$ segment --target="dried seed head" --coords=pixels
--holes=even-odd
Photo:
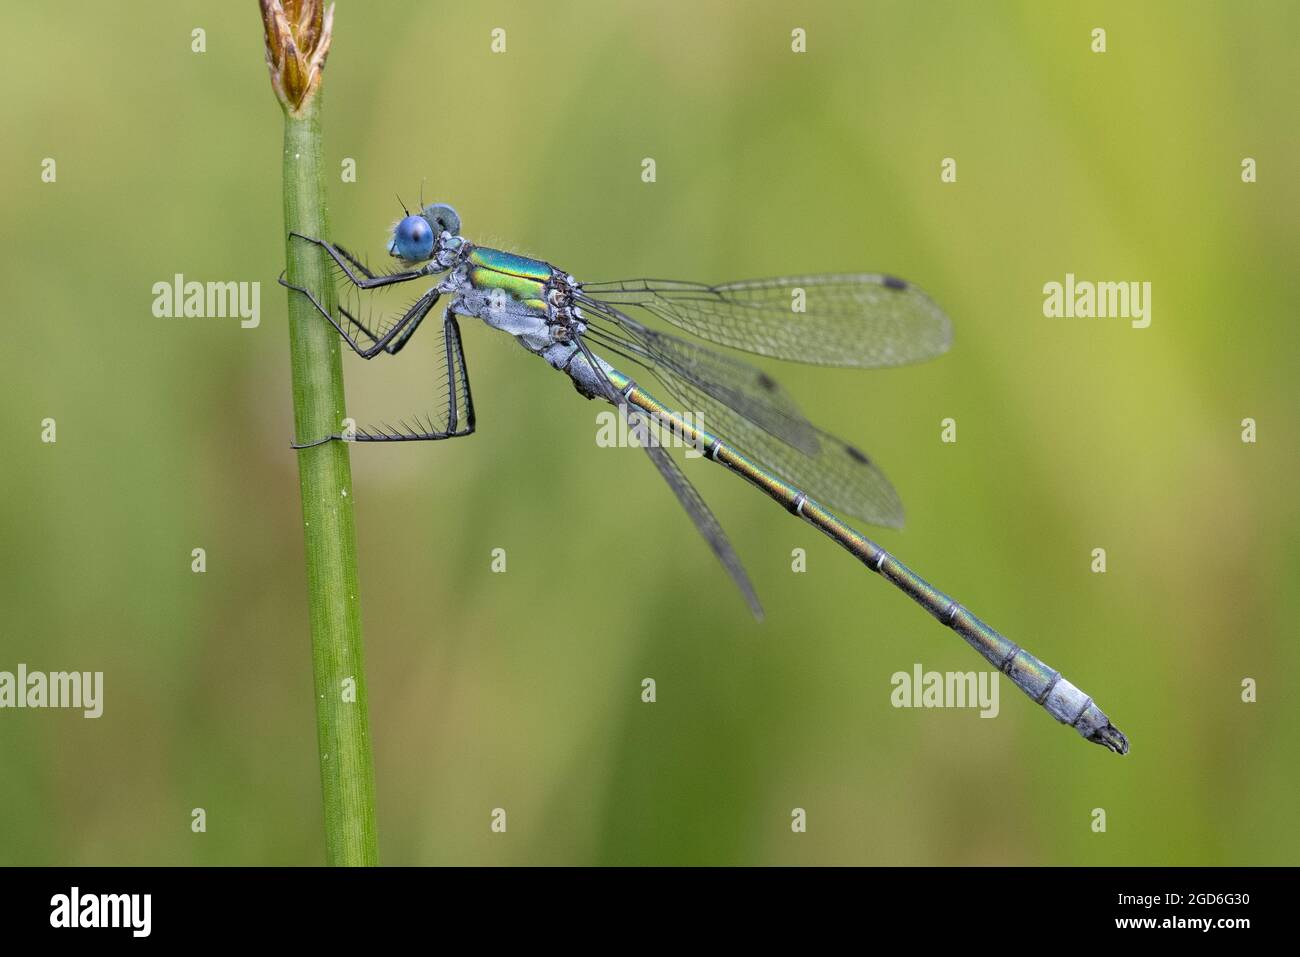
[[[334,5],[324,8],[323,0],[259,0],[264,24],[267,63],[275,92],[282,105],[292,113],[299,113],[320,87],[322,73],[331,42]]]

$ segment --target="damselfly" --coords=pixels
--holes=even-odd
[[[282,278],[284,284],[308,297],[354,351],[365,359],[400,352],[441,297],[446,297],[438,354],[445,367],[446,406],[436,415],[399,428],[346,431],[295,444],[301,450],[339,439],[361,442],[437,440],[472,434],[476,422],[457,316],[481,319],[568,376],[580,394],[615,404],[631,425],[645,426],[647,419],[688,439],[707,457],[738,474],[794,514],[821,531],[948,626],[1060,722],[1074,727],[1085,739],[1127,753],[1128,741],[1088,696],[1043,662],[993,629],[832,513],[831,507],[881,526],[901,525],[901,506],[891,485],[863,452],[812,425],[770,375],[735,357],[648,326],[629,313],[638,309],[704,340],[763,356],[829,366],[884,367],[925,359],[946,351],[952,335],[949,320],[934,302],[913,284],[881,274],[807,275],[713,285],[644,279],[588,284],[543,261],[473,244],[460,235],[461,219],[450,206],[434,203],[396,222],[387,250],[402,268],[376,274],[345,248],[320,238],[293,235],[324,250],[337,268],[337,307],[326,308],[331,298]],[[652,440],[642,446],[739,588],[756,617],[762,612],[751,582],[716,518],[665,448]],[[377,315],[360,307],[361,295],[441,275],[401,312]],[[629,374],[635,369],[660,382],[670,403],[661,401]]]

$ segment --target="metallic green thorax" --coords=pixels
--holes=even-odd
[[[552,277],[552,267],[546,262],[484,247],[475,247],[467,258],[469,265],[468,279],[476,289],[487,291],[499,289],[515,299],[531,306],[544,307],[544,297],[543,284]]]

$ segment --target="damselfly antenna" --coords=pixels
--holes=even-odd
[[[402,209],[403,209],[404,215],[409,216],[410,214],[404,203],[400,198],[400,194],[395,194],[398,202]]]

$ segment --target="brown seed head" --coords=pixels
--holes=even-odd
[[[274,90],[282,105],[292,113],[300,112],[320,87],[322,73],[331,42],[334,5],[325,8],[322,0],[259,0],[264,26],[267,62]]]

